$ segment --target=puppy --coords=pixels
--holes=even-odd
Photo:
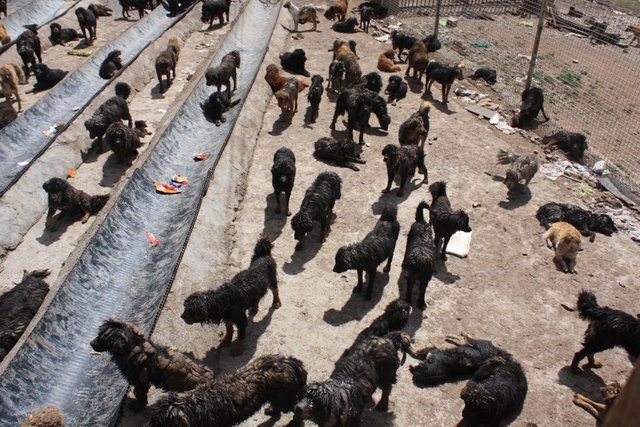
[[[604,403],[599,403],[592,400],[581,394],[575,393],[573,400],[574,404],[584,409],[588,412],[596,419],[597,425],[601,425],[604,421],[606,415],[619,395],[623,388],[621,384],[617,382],[613,382],[599,389],[604,400]]]
[[[49,89],[53,87],[61,81],[68,73],[68,71],[57,69],[51,69],[45,64],[36,64],[34,67],[34,74],[37,81],[34,85],[32,91],[36,92]]]
[[[65,427],[66,425],[62,414],[58,408],[54,406],[48,406],[34,411],[25,418],[20,425],[20,427]]]
[[[335,60],[331,62],[329,69],[329,76],[328,81],[327,90],[331,89],[340,93],[345,82],[345,73],[346,69],[345,64],[341,61]]]
[[[341,167],[347,167],[355,171],[359,171],[359,168],[352,163],[366,164],[366,161],[362,160],[360,157],[362,150],[361,146],[350,140],[345,139],[338,141],[330,137],[324,137],[317,140],[314,144],[314,157],[317,159],[333,163]]]
[[[424,150],[416,145],[400,146],[389,144],[382,150],[383,159],[386,165],[388,178],[387,186],[381,193],[388,193],[395,176],[399,174],[401,181],[397,196],[403,198],[407,181],[414,176],[416,168],[418,168],[419,173],[425,176],[422,183],[428,183],[428,172],[424,162],[425,156]]]
[[[251,315],[257,314],[259,303],[269,288],[273,295],[272,308],[277,310],[281,305],[278,288],[276,263],[271,254],[273,244],[266,238],[261,238],[256,244],[250,265],[247,269],[236,274],[232,279],[213,290],[193,293],[184,301],[184,310],[181,317],[187,324],[202,323],[212,323],[219,324],[222,319],[226,325],[226,334],[219,346],[225,346],[231,343],[233,332],[234,323],[238,330],[238,337],[232,347],[231,353],[235,356],[240,355],[244,349],[244,341],[248,322],[246,311]]]
[[[432,196],[432,201],[430,209],[430,221],[434,230],[436,251],[440,251],[440,256],[443,261],[447,261],[446,249],[450,239],[453,234],[458,231],[471,232],[472,230],[469,224],[469,217],[463,210],[453,211],[449,200],[446,193],[446,182],[440,181],[431,185],[429,189]]]
[[[640,355],[640,321],[637,317],[616,309],[605,306],[599,306],[595,294],[582,290],[579,295],[577,305],[580,318],[589,322],[589,326],[585,332],[581,350],[574,354],[571,366],[574,373],[581,373],[579,363],[584,357],[588,358],[589,365],[594,369],[603,366],[594,360],[594,354],[616,347],[621,347],[625,349],[629,357],[634,360]]]
[[[497,73],[495,69],[483,68],[478,68],[471,77],[473,79],[482,79],[491,86],[497,82]]]
[[[386,72],[397,72],[401,70],[400,66],[395,65],[394,58],[395,60],[395,52],[392,50],[388,50],[381,53],[378,58],[378,62],[377,67],[379,71]]]
[[[417,281],[419,285],[419,294],[416,302],[419,309],[426,310],[425,294],[429,283],[435,271],[436,252],[431,225],[425,221],[423,210],[429,208],[428,202],[421,201],[416,210],[415,221],[410,230],[407,239],[407,244],[404,258],[402,264],[402,268],[406,275],[406,287],[405,300],[410,306],[412,302],[412,288]]]
[[[18,64],[12,63],[8,63],[0,65],[0,85],[6,101],[10,108],[13,109],[11,101],[11,94],[15,95],[18,105],[18,112],[22,111],[22,107],[19,89],[19,83],[25,80],[25,78],[22,69]]]
[[[195,362],[179,351],[157,344],[150,340],[145,338],[144,334],[132,325],[115,319],[109,319],[100,326],[98,334],[90,343],[93,350],[100,353],[108,352],[120,371],[130,384],[134,386],[135,402],[131,405],[134,410],[141,410],[147,403],[147,396],[151,385],[167,390],[178,391],[184,391],[194,389],[198,384],[215,379],[213,372],[205,366]]]
[[[368,279],[367,288],[365,294],[365,300],[371,300],[372,298],[377,266],[386,259],[387,263],[383,270],[387,274],[390,270],[394,251],[400,228],[397,218],[397,208],[393,205],[388,205],[384,207],[380,218],[372,231],[368,233],[361,242],[341,247],[336,253],[333,271],[338,274],[353,269],[357,270],[357,284],[352,293],[361,293],[364,283],[363,272],[367,273]]]
[[[176,76],[175,70],[179,55],[180,50],[180,46],[177,38],[171,38],[169,41],[166,49],[157,56],[155,63],[155,68],[159,83],[161,93],[165,91],[162,81],[162,76],[166,76],[167,84],[167,90],[171,81],[171,75],[172,73],[174,80]]]
[[[53,46],[58,44],[64,47],[67,42],[79,40],[79,36],[78,32],[74,29],[63,29],[59,23],[53,23],[48,26],[50,26],[51,34],[49,38]]]
[[[358,25],[358,21],[356,17],[351,17],[343,21],[336,22],[332,25],[332,29],[336,32],[343,33],[353,33],[357,32],[356,27]]]
[[[231,0],[204,0],[202,7],[202,11],[201,20],[204,23],[209,23],[209,28],[213,27],[213,22],[216,17],[219,19],[219,24],[222,26],[224,23],[224,15],[226,15],[227,22],[229,22],[229,12]]]
[[[296,78],[290,77],[280,90],[274,93],[281,111],[282,117],[286,118],[290,124],[293,117],[297,111],[298,107],[298,82]]]
[[[542,226],[549,228],[553,222],[564,221],[569,223],[578,229],[583,236],[589,236],[592,243],[595,238],[595,231],[609,236],[618,230],[610,216],[603,214],[595,214],[587,210],[581,208],[575,205],[551,202],[540,207],[536,213],[536,217]]]
[[[117,71],[123,68],[122,60],[120,56],[122,52],[119,50],[112,50],[103,61],[100,67],[99,72],[99,76],[104,79],[109,79],[113,77]]]
[[[295,74],[300,74],[309,77],[310,73],[306,70],[305,65],[307,59],[304,49],[296,49],[292,52],[286,52],[280,55],[280,60],[282,68],[286,70]]]
[[[80,7],[75,10],[75,11],[83,36],[88,46],[93,45],[93,41],[97,39],[97,18],[91,10]],[[89,33],[89,37],[87,37],[87,32]]]
[[[428,57],[428,52],[426,47],[423,41],[416,41],[409,51],[407,58],[408,65],[404,75],[408,77],[410,69],[413,69],[413,73],[412,77],[420,82],[425,72],[429,62]]]
[[[410,145],[419,145],[424,149],[424,142],[428,134],[428,123],[426,127],[422,118],[419,113],[414,113],[405,121],[401,125],[399,129],[399,142],[401,146]]]
[[[96,17],[103,16],[112,16],[112,14],[113,10],[109,7],[105,5],[95,3],[91,3],[90,5],[89,3],[88,9],[92,11]]]
[[[32,24],[25,26],[26,30],[17,37],[16,42],[16,49],[24,64],[26,78],[28,78],[33,67],[37,63],[42,63],[42,52],[41,43],[37,31],[37,25]]]
[[[126,101],[129,96],[132,88],[127,84],[123,82],[118,82],[115,87],[115,96],[110,98],[97,108],[91,117],[84,124],[89,133],[91,139],[98,138],[98,147],[102,146],[102,138],[110,124],[127,119],[129,127],[133,126],[131,115]]]
[[[48,229],[54,231],[57,229],[57,223],[63,215],[76,215],[82,212],[82,224],[86,223],[91,215],[96,214],[102,209],[109,199],[109,195],[99,195],[91,196],[81,190],[76,189],[66,181],[60,178],[54,177],[45,182],[42,186],[48,195],[48,209],[45,226]],[[53,220],[53,216],[58,209],[62,212],[56,221]]]
[[[542,141],[542,145],[545,150],[553,150],[557,147],[566,153],[568,159],[582,163],[584,162],[584,152],[589,148],[586,140],[586,136],[582,134],[564,131],[560,131],[548,136],[543,137]]]
[[[531,88],[524,90],[521,95],[521,105],[519,113],[513,116],[511,120],[511,126],[518,127],[525,123],[534,120],[541,111],[546,123],[549,119],[544,110],[544,96],[542,88],[532,87]]]
[[[212,93],[204,104],[203,109],[207,117],[214,122],[216,126],[220,126],[221,123],[225,123],[226,119],[223,114],[231,108],[237,105],[240,101],[240,99],[234,101],[230,99],[228,92],[216,92]]]
[[[392,103],[392,105],[396,105],[396,102],[406,97],[408,89],[407,83],[398,75],[394,75],[389,77],[388,85],[384,93],[389,95],[387,103]]]
[[[360,8],[360,22],[359,27],[367,33],[368,33],[369,28],[371,19],[374,15],[375,11],[373,7],[369,7],[365,6],[365,7]]]
[[[0,24],[0,41],[3,46],[11,42],[11,39],[7,32],[6,27],[2,24]]]
[[[274,153],[273,161],[273,165],[271,169],[272,181],[276,203],[275,213],[279,213],[283,210],[282,207],[284,204],[284,211],[288,217],[292,214],[289,208],[290,195],[295,182],[296,168],[296,159],[294,153],[286,147],[282,147]],[[285,197],[284,203],[280,201],[283,192]]]
[[[233,80],[233,90],[235,91],[237,87],[237,75],[236,71],[240,66],[241,59],[238,50],[234,50],[224,55],[219,66],[207,69],[205,76],[207,86],[216,86],[218,91],[221,91],[222,84],[226,86],[230,97],[232,92],[231,85],[231,80]]]
[[[575,227],[568,223],[560,221],[553,224],[543,235],[548,247],[555,249],[555,261],[559,263],[565,273],[576,273],[575,266],[578,252],[581,248],[581,235]]]
[[[311,5],[307,5],[300,8],[295,5],[289,1],[288,1],[283,4],[284,8],[288,9],[292,17],[294,24],[294,31],[297,32],[299,26],[300,20],[304,20],[306,22],[311,22],[313,26],[312,30],[316,32],[318,19],[317,14],[317,10],[315,6]]]
[[[318,115],[319,111],[319,107],[322,97],[324,90],[323,85],[324,79],[319,75],[314,75],[311,80],[311,86],[307,98],[309,103],[311,107],[311,122],[313,123]]]

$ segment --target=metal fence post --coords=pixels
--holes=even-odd
[[[436,4],[435,23],[433,36],[437,39],[438,35],[439,28],[440,10],[441,4],[441,0],[436,0]]]
[[[528,90],[530,87],[533,74],[535,67],[541,34],[543,29],[546,13],[548,0],[543,0],[542,3],[535,37],[530,60],[529,67],[525,84],[525,90]]]

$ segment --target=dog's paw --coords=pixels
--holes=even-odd
[[[388,193],[390,190],[387,188],[386,188],[382,190],[381,193]]]
[[[594,363],[587,365],[594,369],[598,369],[602,367],[604,365],[598,361],[594,361]]]
[[[424,301],[417,303],[417,308],[422,311],[424,311],[427,307],[426,303]]]
[[[375,410],[379,412],[384,412],[388,411],[388,402],[382,403],[384,402],[380,402],[375,406]]]
[[[361,286],[356,286],[352,291],[352,293],[357,293],[361,292],[362,288]]]
[[[287,211],[287,216],[291,216],[292,215],[291,211]]]

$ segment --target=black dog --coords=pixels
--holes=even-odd
[[[401,56],[403,51],[411,49],[417,40],[416,38],[399,32],[395,30],[391,33],[392,47],[393,51],[394,50],[398,49],[398,58],[402,63],[403,61]]]
[[[292,52],[286,52],[280,55],[280,61],[282,68],[295,74],[299,74],[308,77],[310,76],[310,73],[306,70],[305,65],[307,60],[305,51],[302,49],[296,49]]]
[[[327,90],[332,89],[340,93],[342,90],[342,86],[345,81],[345,75],[346,69],[345,64],[341,61],[333,60],[330,65],[328,81]]]
[[[521,103],[520,112],[512,117],[511,122],[511,126],[518,127],[527,122],[534,120],[541,111],[546,123],[549,119],[544,110],[544,96],[542,88],[532,87],[531,88],[524,90],[521,95]]]
[[[236,69],[240,67],[241,58],[238,51],[234,50],[224,55],[221,62],[218,66],[207,69],[205,76],[207,86],[216,86],[219,92],[221,89],[222,85],[225,85],[230,96],[232,92],[231,85],[231,80],[233,80],[233,90],[236,90],[237,86],[237,76]]]
[[[181,394],[169,393],[152,406],[148,427],[186,426],[197,427],[215,426],[220,427],[231,427],[247,419],[268,402],[270,406],[265,409],[265,414],[279,418],[281,412],[290,412],[304,394],[307,378],[307,374],[302,361],[295,358],[276,355],[267,355],[255,359],[236,371],[200,385],[193,390]]]
[[[617,229],[612,219],[607,214],[596,214],[572,204],[564,204],[552,202],[540,207],[535,215],[541,225],[548,229],[552,223],[561,221],[568,222],[579,230],[583,236],[589,236],[592,242],[595,238],[595,231],[609,236],[618,230]]]
[[[103,208],[109,199],[109,195],[101,195],[91,196],[81,190],[76,189],[66,181],[60,178],[54,177],[45,182],[42,186],[44,190],[48,193],[48,210],[45,224],[46,228],[54,231],[57,227],[56,223],[64,215],[70,215],[74,216],[83,213],[82,224],[86,223],[91,215],[96,214]],[[53,222],[53,216],[58,209],[62,212],[57,221]]]
[[[332,29],[337,32],[342,33],[353,33],[357,32],[356,27],[358,24],[358,20],[354,17],[350,17],[343,21],[336,22],[332,25]]]
[[[483,68],[478,68],[471,77],[473,79],[484,79],[488,84],[492,85],[497,82],[497,73],[495,69]]]
[[[120,58],[121,52],[120,50],[112,50],[103,61],[100,67],[99,72],[99,76],[104,79],[109,79],[113,77],[118,70],[122,69],[123,66],[121,56]]]
[[[205,0],[203,3],[201,13],[201,21],[204,23],[209,23],[209,28],[213,27],[213,22],[215,18],[219,18],[219,24],[222,25],[224,24],[224,15],[226,15],[227,22],[229,22],[229,11],[231,0]]]
[[[298,241],[295,248],[297,250],[303,250],[307,234],[312,231],[314,221],[319,222],[321,228],[319,242],[325,242],[330,230],[330,222],[332,218],[335,201],[341,198],[341,188],[342,182],[339,176],[332,172],[324,172],[319,174],[310,187],[306,190],[305,195],[298,213],[294,215],[291,221],[291,225],[294,232],[294,239]]]
[[[449,200],[446,193],[446,182],[440,181],[431,185],[429,189],[432,196],[432,201],[430,209],[430,221],[434,230],[436,251],[440,250],[441,260],[447,261],[446,249],[450,239],[453,234],[458,231],[471,232],[471,228],[469,225],[469,217],[463,210],[453,211]]]
[[[338,141],[330,137],[324,137],[317,140],[314,144],[314,158],[334,163],[341,167],[346,167],[359,172],[359,168],[352,163],[366,164],[366,161],[362,160],[360,156],[362,149],[359,145],[352,141],[347,139],[343,139]]]
[[[82,31],[83,36],[88,46],[92,45],[94,40],[96,40],[97,36],[97,19],[93,12],[90,10],[79,7],[75,11],[78,21],[80,27]],[[87,38],[87,31],[89,34],[89,38]]]
[[[226,122],[226,118],[222,115],[227,111],[237,105],[240,101],[240,99],[233,101],[230,98],[229,93],[225,91],[226,92],[216,92],[212,93],[204,104],[203,109],[210,120],[213,120],[216,126],[220,126],[220,124]]]
[[[387,103],[395,103],[400,100],[406,97],[408,89],[408,84],[403,80],[401,76],[397,75],[393,75],[389,77],[388,85],[384,93],[389,95]]]
[[[93,3],[89,4],[88,9],[92,11],[96,17],[103,16],[112,16],[112,9],[107,6],[100,4],[96,4]]]
[[[367,33],[368,33],[370,22],[373,16],[374,16],[375,11],[376,10],[372,7],[365,6],[360,8],[360,22],[359,27]]]
[[[127,160],[130,165],[138,154],[137,149],[143,145],[139,139],[147,134],[145,121],[135,121],[136,129],[135,131],[120,121],[116,121],[107,128],[105,135],[105,140],[122,165]]]
[[[34,74],[37,81],[34,85],[32,91],[36,92],[49,89],[53,87],[61,81],[68,73],[68,71],[57,69],[51,69],[45,64],[36,64],[34,67]]]
[[[272,184],[276,201],[276,205],[275,212],[279,214],[282,210],[281,194],[285,193],[284,211],[288,217],[291,213],[289,207],[290,196],[295,182],[296,168],[296,161],[294,153],[286,147],[282,147],[274,153],[273,161],[273,165],[271,169],[272,179]]]
[[[358,5],[358,9],[360,10],[363,8],[368,7],[373,8],[374,12],[374,17],[378,19],[382,19],[386,17],[388,13],[388,9],[374,2],[364,2]]]
[[[49,285],[45,282],[44,278],[50,274],[49,270],[36,270],[28,273],[25,269],[21,282],[10,290],[0,296],[0,329],[0,363],[19,339],[39,309],[49,290]]]
[[[176,74],[175,70],[179,56],[180,50],[180,46],[176,37],[169,40],[169,41],[166,49],[157,56],[155,63],[155,68],[159,83],[161,94],[165,90],[163,86],[162,77],[166,75],[167,85],[167,90],[171,82],[171,74],[175,80]]]
[[[403,197],[407,181],[414,176],[416,168],[424,176],[423,183],[428,183],[428,172],[424,161],[425,155],[423,148],[416,145],[398,146],[389,143],[382,151],[383,159],[386,165],[388,180],[386,188],[381,193],[389,193],[393,180],[396,175],[400,175],[401,181],[397,196]]]
[[[269,288],[273,295],[272,308],[276,309],[281,306],[278,289],[276,263],[271,254],[273,244],[266,238],[261,238],[256,244],[250,265],[247,269],[236,274],[232,279],[213,290],[193,293],[184,301],[184,310],[181,317],[187,324],[202,323],[213,323],[218,324],[223,320],[226,327],[226,334],[219,346],[224,346],[231,343],[233,332],[234,323],[238,330],[238,337],[231,350],[232,355],[236,356],[242,354],[248,321],[246,310],[251,315],[257,314],[259,303]]]
[[[23,62],[25,69],[25,76],[28,80],[30,73],[36,63],[36,57],[38,63],[42,63],[42,58],[41,56],[42,52],[41,43],[37,31],[37,25],[32,24],[25,26],[26,30],[20,34],[16,40],[16,49]]]
[[[576,133],[564,131],[560,131],[548,136],[543,137],[542,144],[545,149],[553,149],[558,148],[565,152],[568,158],[571,160],[582,163],[584,160],[584,152],[589,148],[586,140],[586,136],[580,133]]]
[[[333,269],[334,273],[343,273],[351,269],[357,270],[357,284],[352,292],[357,293],[361,291],[364,283],[363,272],[367,272],[368,280],[365,296],[365,300],[372,300],[373,286],[375,279],[377,266],[386,259],[387,263],[382,272],[389,273],[397,239],[399,234],[400,226],[397,220],[397,208],[393,205],[388,205],[384,207],[380,218],[372,231],[368,233],[361,242],[341,247],[337,252],[335,258],[335,265]]]
[[[308,101],[311,106],[311,121],[314,122],[319,112],[319,107],[324,90],[323,85],[324,79],[319,75],[314,75],[311,80],[311,84],[308,95]]]
[[[571,364],[572,370],[576,373],[581,373],[579,363],[584,357],[588,358],[589,366],[596,368],[603,366],[595,361],[594,354],[616,347],[623,347],[629,356],[634,359],[640,355],[640,319],[622,311],[604,306],[599,306],[595,294],[582,290],[579,295],[577,305],[580,318],[590,322],[584,336],[583,348],[575,354]]]
[[[417,306],[421,311],[426,309],[425,295],[426,290],[435,270],[436,252],[431,225],[425,221],[423,210],[430,208],[426,201],[421,201],[416,210],[415,221],[410,230],[407,239],[407,244],[402,267],[406,274],[406,287],[405,300],[410,306],[412,302],[412,289],[417,280],[419,284],[419,293],[417,301]]]
[[[382,78],[380,74],[376,72],[371,72],[363,76],[362,80],[365,88],[376,93],[377,94],[382,90],[383,86],[383,82]]]
[[[137,10],[139,14],[139,19],[143,19],[145,12],[145,7],[147,3],[146,0],[119,0],[119,4],[121,5],[122,9],[122,16],[124,19],[128,19],[130,15],[129,14],[129,10],[132,9]]]
[[[428,52],[432,53],[438,51],[441,47],[441,43],[437,38],[436,36],[432,35],[428,35],[422,40],[426,47]]]
[[[78,32],[74,29],[66,28],[68,29],[63,29],[59,23],[53,23],[48,26],[50,26],[51,34],[49,38],[53,46],[54,45],[60,45],[65,46],[66,43],[71,41],[78,40],[79,36]]]
[[[333,118],[329,128],[335,131],[335,125],[338,117],[342,115],[346,112],[348,115],[347,129],[348,135],[348,139],[353,140],[353,129],[360,128],[359,144],[364,144],[364,131],[369,127],[369,120],[371,113],[371,109],[372,97],[368,94],[355,88],[342,91],[337,100]]]
[[[425,96],[431,94],[431,87],[434,81],[441,84],[442,96],[442,102],[445,106],[448,102],[448,96],[454,81],[463,79],[463,65],[459,64],[453,67],[446,66],[435,61],[430,61],[426,68],[426,81],[424,94]]]
[[[122,120],[127,120],[129,127],[133,126],[132,120],[126,100],[129,96],[132,88],[126,83],[120,82],[115,85],[115,95],[104,102],[84,124],[89,133],[91,139],[98,138],[98,147],[102,146],[102,138],[110,124]]]

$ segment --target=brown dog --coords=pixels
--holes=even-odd
[[[36,410],[27,416],[20,425],[20,427],[65,427],[63,416],[58,408],[54,406],[48,406]]]
[[[3,24],[0,24],[0,43],[1,41],[2,45],[5,45],[11,42],[11,38],[8,35],[6,28]]]
[[[23,73],[22,68],[20,65],[13,63],[8,63],[0,65],[0,84],[4,95],[8,105],[12,108],[11,99],[11,95],[14,93],[18,103],[18,112],[22,111],[22,105],[18,87],[19,83],[25,81],[25,77]]]
[[[288,117],[289,124],[298,108],[298,82],[296,78],[290,76],[280,90],[274,93],[283,116]]]
[[[573,403],[590,413],[597,421],[599,423],[603,422],[606,414],[611,407],[621,391],[622,391],[622,385],[616,381],[612,383],[608,384],[600,389],[601,394],[604,399],[604,403],[599,403],[589,399],[587,397],[577,393],[574,396]]]
[[[274,64],[269,64],[266,69],[265,79],[271,88],[274,93],[280,90],[291,77],[287,77],[281,74],[278,66]],[[297,83],[298,92],[300,92],[310,85],[304,81],[296,79]]]
[[[177,38],[171,38],[168,43],[167,47],[164,51],[160,53],[156,59],[155,66],[156,72],[158,79],[161,93],[165,91],[162,81],[162,77],[166,75],[167,85],[167,90],[171,81],[171,74],[175,80],[176,74],[175,69],[179,57],[180,45]]]
[[[346,72],[345,75],[347,83],[351,86],[360,83],[362,76],[362,72],[357,60],[357,56],[351,48],[349,42],[343,41],[336,47],[334,43],[335,60],[342,61],[345,65]]]
[[[328,20],[333,20],[337,17],[340,22],[344,21],[347,13],[348,7],[348,0],[336,0],[331,2],[330,6],[329,6],[324,15]]]
[[[409,72],[413,67],[413,73],[412,77],[415,79],[421,80],[426,70],[429,61],[427,49],[423,41],[417,41],[409,51],[408,54],[408,66],[406,70],[405,75],[409,76]]]
[[[555,223],[544,233],[543,237],[547,243],[547,247],[553,247],[555,251],[555,259],[560,265],[564,272],[576,273],[575,269],[577,254],[581,247],[581,236],[579,231],[572,225],[566,222],[559,221]]]
[[[395,64],[394,60],[395,58],[395,52],[392,50],[388,50],[381,53],[378,58],[378,64],[377,68],[383,72],[396,72],[401,71],[401,68]]]

